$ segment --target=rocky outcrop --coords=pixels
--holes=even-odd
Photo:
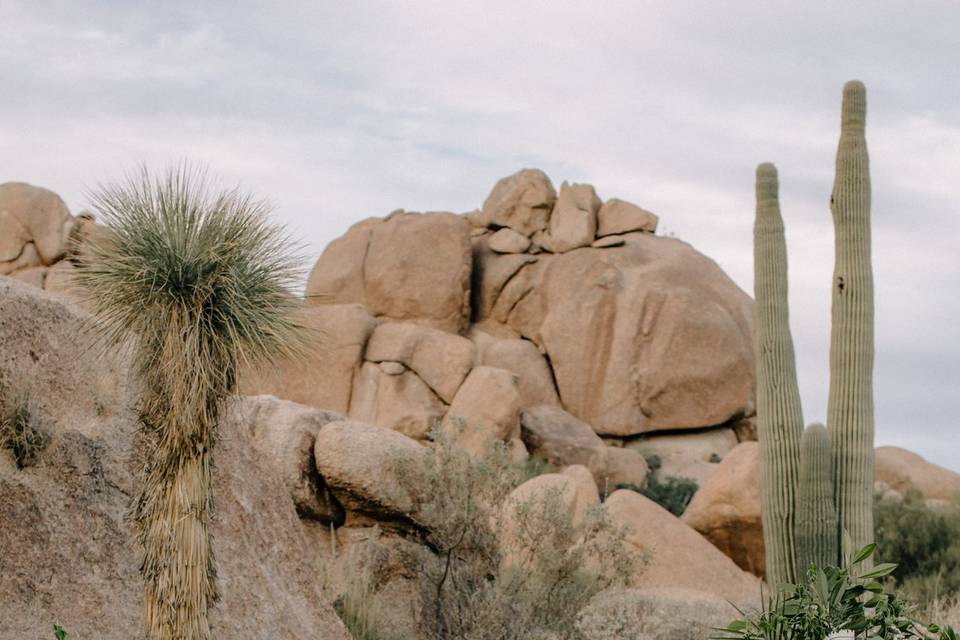
[[[546,228],[556,199],[556,193],[548,177],[541,171],[534,169],[524,169],[517,173],[499,180],[483,204],[480,216],[481,226],[508,227],[527,237]]]
[[[471,258],[470,225],[463,217],[448,213],[432,213],[422,214],[397,212],[384,219],[368,219],[351,227],[347,234],[329,245],[309,275],[305,293],[309,301],[320,304],[361,303],[375,316],[393,320],[412,321],[455,333],[465,330],[469,322]]]
[[[486,332],[482,327],[474,327],[470,335],[477,347],[477,364],[505,369],[515,374],[518,380],[521,407],[525,408],[540,405],[559,406],[559,398],[553,381],[551,369],[544,357],[531,341],[513,336],[508,330],[505,334],[509,337],[497,337]]]
[[[553,253],[562,253],[576,248],[590,246],[596,237],[597,223],[597,213],[602,203],[592,186],[584,184],[569,184],[564,181],[549,221],[547,232],[540,241],[543,248]]]
[[[483,455],[493,441],[505,442],[519,434],[520,397],[517,376],[506,370],[492,367],[480,366],[473,369],[457,393],[440,427],[457,445],[475,455]]]
[[[591,427],[570,414],[555,406],[542,405],[525,409],[521,416],[521,436],[530,454],[541,458],[556,467],[564,467],[575,464],[584,466],[591,472],[598,484],[602,484],[607,472],[608,460],[607,446]]]
[[[638,231],[638,232],[655,233],[658,222],[657,216],[633,204],[619,199],[614,198],[606,201],[597,213],[598,226],[597,231],[597,237],[605,237]]]
[[[654,472],[657,477],[662,480],[669,477],[689,478],[702,485],[716,470],[723,459],[738,443],[737,437],[733,429],[726,427],[685,433],[654,434],[627,441],[624,446],[640,452],[649,460],[655,458],[658,464]]]
[[[66,253],[72,218],[64,202],[52,191],[20,182],[0,183],[0,274],[8,274],[19,268],[49,266],[63,257]]]
[[[325,409],[345,414],[349,411],[352,391],[362,363],[365,346],[376,325],[376,321],[363,305],[355,304],[306,305],[300,313],[300,323],[308,329],[311,342],[304,355],[281,361],[273,365],[254,370],[245,369],[240,376],[240,391],[249,394],[268,394],[319,409]]]
[[[744,442],[729,452],[710,477],[700,487],[682,516],[683,521],[700,533],[744,570],[764,578],[765,560],[760,503],[759,445],[755,442]]]
[[[348,416],[353,420],[394,430],[411,438],[420,440],[425,439],[444,414],[446,406],[416,374],[397,361],[386,361],[378,364],[365,362],[355,382]]]
[[[938,500],[951,501],[960,497],[960,475],[928,461],[916,454],[898,447],[886,446],[876,448],[875,467],[875,478],[889,488],[902,494],[911,489],[917,490],[928,500]]]
[[[760,594],[760,579],[743,571],[699,533],[647,498],[630,490],[618,490],[608,497],[605,503],[612,521],[631,529],[626,541],[632,552],[647,559],[647,563],[639,563],[628,586],[640,588],[655,588],[674,587],[703,592],[737,603],[754,603]]]
[[[0,545],[0,638],[49,637],[53,621],[61,623],[72,637],[115,640],[137,637],[141,634],[142,584],[138,572],[139,560],[125,516],[134,490],[134,435],[136,424],[126,367],[109,353],[94,359],[89,341],[82,339],[86,317],[81,311],[31,287],[0,277],[0,379],[4,388],[15,381],[29,389],[38,417],[51,439],[35,465],[19,470],[9,463],[9,452],[0,449],[0,454]],[[222,442],[215,452],[215,517],[213,535],[222,598],[211,614],[213,631],[218,637],[322,638],[348,640],[348,635],[320,591],[316,578],[319,569],[308,549],[288,484],[274,466],[276,448],[264,446],[267,439],[228,419],[222,424]]]

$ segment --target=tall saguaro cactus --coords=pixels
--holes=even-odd
[[[836,160],[836,170],[831,206],[835,229],[835,265],[832,289],[832,327],[830,357],[831,370],[827,422],[833,444],[835,500],[842,529],[847,531],[855,548],[860,548],[873,541],[872,493],[874,472],[874,410],[872,381],[874,358],[874,300],[871,260],[870,189],[869,164],[865,136],[866,94],[864,86],[860,81],[850,81],[844,87],[840,138]]]
[[[837,564],[839,559],[838,540],[838,520],[833,496],[832,457],[829,433],[822,424],[815,423],[808,426],[802,435],[800,449],[801,466],[796,509],[797,569],[799,573],[806,571],[812,563],[819,567]]]
[[[789,324],[786,245],[778,197],[778,175],[773,164],[765,163],[758,166],[756,174],[756,217],[754,229],[754,267],[757,399],[758,434],[761,450],[762,511],[767,580],[773,585],[792,581],[796,578],[795,495],[799,474],[799,446],[803,423],[796,373],[794,349]]]

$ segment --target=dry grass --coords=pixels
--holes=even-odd
[[[22,469],[36,463],[41,453],[49,443],[50,437],[39,410],[30,393],[26,390],[5,388],[0,393],[0,448],[10,451],[18,468]]]

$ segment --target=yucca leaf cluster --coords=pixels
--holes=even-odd
[[[142,571],[145,583],[145,620],[147,636],[152,639],[210,638],[207,610],[217,598],[216,573],[209,528],[212,505],[212,458],[223,401],[235,391],[239,366],[291,355],[302,342],[293,314],[298,304],[290,290],[299,272],[285,232],[267,221],[268,206],[235,189],[213,190],[204,173],[182,164],[157,177],[144,170],[92,194],[93,204],[109,231],[93,243],[78,269],[77,280],[96,319],[96,330],[107,347],[127,346],[142,389],[139,410],[143,439],[143,469],[132,513],[137,540],[143,550]]]

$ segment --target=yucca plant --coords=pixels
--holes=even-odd
[[[267,205],[235,190],[214,190],[203,173],[183,164],[155,177],[144,168],[121,182],[102,187],[91,196],[99,218],[109,228],[78,267],[77,278],[94,313],[98,335],[108,346],[131,345],[133,366],[142,387],[139,409],[143,447],[140,484],[132,509],[132,521],[142,553],[146,636],[153,640],[207,640],[211,635],[207,612],[218,597],[210,530],[213,450],[218,440],[218,424],[225,399],[236,390],[238,367],[292,355],[302,345],[302,334],[292,315],[298,302],[290,290],[299,272],[284,232],[266,221]]]

